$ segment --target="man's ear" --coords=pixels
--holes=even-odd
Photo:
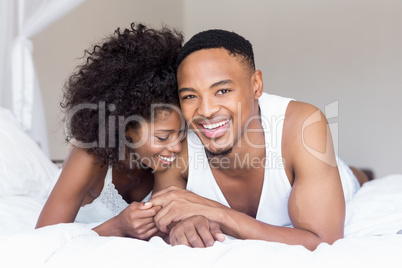
[[[252,76],[252,80],[254,93],[254,98],[257,99],[262,95],[263,91],[263,81],[262,74],[261,70],[256,70]]]

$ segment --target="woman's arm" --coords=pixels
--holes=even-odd
[[[74,222],[76,216],[83,202],[86,195],[94,185],[105,177],[107,170],[107,165],[101,168],[100,165],[94,165],[95,160],[93,155],[88,154],[85,149],[75,148],[70,151],[63,165],[63,169],[58,180],[55,185],[44,206],[37,222],[36,228],[61,223],[67,223]]]
[[[43,208],[38,220],[36,227],[37,228],[60,223],[70,223],[74,221],[87,193],[98,183],[104,180],[109,166],[105,165],[102,167],[98,164],[94,165],[95,157],[87,153],[85,149],[74,148],[69,154],[64,163],[62,172],[56,184]],[[146,239],[157,232],[153,218],[161,207],[154,207],[149,203],[137,202],[133,202],[118,215],[96,227],[92,229],[102,236],[114,236],[133,237],[142,239]]]

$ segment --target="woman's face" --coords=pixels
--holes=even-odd
[[[156,171],[160,171],[166,169],[175,159],[177,154],[181,151],[182,147],[181,142],[185,136],[185,122],[177,111],[173,110],[171,111],[161,111],[154,122],[144,122],[140,128],[135,130],[131,129],[127,131],[127,135],[131,138],[133,142],[135,155],[130,155],[130,166],[134,166],[133,160],[139,167],[148,167]]]

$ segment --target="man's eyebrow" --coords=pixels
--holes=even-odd
[[[226,79],[226,80],[219,81],[211,85],[210,88],[216,87],[219,86],[233,83],[234,82],[230,79]]]
[[[234,82],[230,79],[225,79],[227,80],[223,80],[213,83],[210,87],[210,89],[215,87],[224,85],[228,84],[232,84]],[[181,94],[183,92],[196,92],[196,90],[192,88],[181,88],[178,90],[178,94]]]

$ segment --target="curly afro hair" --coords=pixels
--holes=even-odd
[[[66,141],[75,140],[80,144],[86,146],[76,146],[87,148],[88,154],[94,154],[102,164],[114,165],[119,162],[120,148],[116,144],[124,144],[126,137],[119,134],[121,118],[126,119],[133,115],[150,122],[152,118],[151,104],[172,104],[178,107],[179,103],[177,92],[175,65],[178,51],[182,48],[183,36],[178,31],[169,29],[165,27],[159,30],[150,29],[141,24],[136,25],[132,23],[130,28],[122,31],[118,28],[113,35],[108,37],[100,44],[95,45],[91,50],[85,50],[83,65],[78,66],[65,85],[62,100],[60,104],[65,113],[64,121],[66,130]],[[124,133],[129,129],[139,129],[139,122],[131,121],[124,125]],[[165,106],[155,110],[156,114],[171,109]]]
[[[219,48],[223,48],[227,50],[230,55],[235,56],[239,55],[241,59],[241,62],[245,63],[247,69],[251,72],[255,71],[255,66],[253,49],[251,43],[243,37],[234,32],[230,32],[225,30],[215,29],[204,31],[195,35],[185,44],[181,50],[178,55],[177,61],[176,68],[178,68],[181,62],[189,55],[194,52],[205,49]]]

